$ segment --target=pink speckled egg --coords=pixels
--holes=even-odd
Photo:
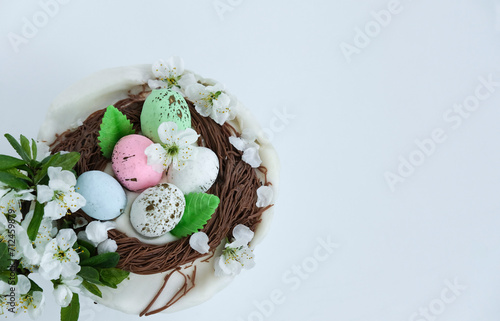
[[[147,164],[147,157],[144,150],[153,143],[151,140],[144,136],[138,135],[128,135],[119,140],[117,144],[115,145],[112,157],[112,167],[118,181],[126,188],[131,191],[139,191],[156,185],[160,182],[163,173],[159,173]]]

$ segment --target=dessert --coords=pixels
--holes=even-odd
[[[53,103],[41,128],[38,139],[50,146],[51,157],[69,158],[73,154],[81,155],[74,167],[78,182],[67,181],[65,195],[56,184],[60,177],[69,177],[68,170],[63,167],[56,173],[52,166],[47,178],[52,195],[85,199],[87,203],[64,207],[65,213],[52,214],[53,220],[44,224],[57,226],[58,234],[49,236],[58,241],[65,225],[70,225],[68,239],[91,252],[87,257],[76,249],[82,269],[75,275],[68,273],[72,280],[65,280],[63,274],[57,275],[56,293],[60,287],[90,297],[98,303],[131,314],[144,315],[181,310],[205,301],[228,284],[237,273],[254,265],[252,249],[266,233],[271,220],[278,179],[279,166],[276,154],[249,111],[219,83],[185,70],[179,57],[166,62],[105,70],[84,79],[63,92]],[[45,218],[49,202],[32,190],[25,201],[38,197],[39,207],[45,206]],[[43,265],[33,257],[33,271],[43,271]],[[126,196],[126,206],[119,191],[114,192],[119,185]],[[100,271],[96,279],[84,271]],[[62,301],[63,309],[68,309],[68,298]],[[78,283],[74,291],[68,284],[73,282]],[[99,263],[104,256],[109,259],[106,264]],[[77,295],[67,295],[72,301]],[[43,245],[27,251],[42,249]]]

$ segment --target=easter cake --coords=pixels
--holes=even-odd
[[[222,84],[184,69],[183,60],[175,57],[151,65],[140,65],[110,69],[96,73],[67,89],[55,99],[40,130],[38,139],[50,146],[50,154],[76,152],[82,155],[74,168],[77,178],[75,190],[86,199],[86,204],[69,217],[82,244],[94,243],[102,252],[117,252],[121,257],[116,267],[130,273],[126,279],[115,287],[104,287],[95,281],[98,291],[81,290],[98,303],[124,312],[143,316],[163,312],[174,312],[202,303],[226,286],[241,270],[254,267],[253,247],[263,238],[269,228],[277,191],[279,164],[276,153],[252,115]],[[100,243],[92,239],[90,228],[97,226],[107,232],[107,240]]]

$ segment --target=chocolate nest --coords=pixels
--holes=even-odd
[[[112,230],[108,232],[110,238],[117,242],[120,259],[118,267],[124,270],[143,275],[149,275],[177,269],[182,266],[205,256],[212,256],[216,248],[226,237],[230,238],[234,227],[238,224],[247,225],[253,232],[261,220],[262,214],[271,206],[260,208],[256,206],[257,198],[257,189],[263,185],[257,174],[256,170],[242,160],[242,153],[234,148],[227,139],[231,136],[239,135],[233,127],[226,123],[222,126],[215,123],[212,119],[203,117],[196,112],[192,102],[187,101],[192,115],[192,127],[200,136],[199,143],[215,152],[219,159],[220,170],[217,180],[207,193],[217,195],[221,201],[215,213],[202,230],[209,236],[210,253],[206,254],[201,254],[192,249],[189,244],[189,237],[185,237],[176,241],[161,245],[146,244],[117,230]],[[75,151],[81,153],[81,158],[75,169],[78,175],[91,170],[98,170],[103,171],[109,162],[102,154],[97,143],[101,124],[105,109],[101,109],[89,116],[77,130],[69,130],[59,135],[51,146],[52,153],[63,151]],[[128,98],[117,102],[114,106],[127,116],[132,123],[136,132],[140,132],[140,117],[143,105],[148,92],[144,92],[138,95],[132,95]],[[72,216],[84,216],[89,222],[93,220],[80,210]],[[267,169],[261,166],[257,170],[267,176]],[[270,185],[266,178],[264,184]]]

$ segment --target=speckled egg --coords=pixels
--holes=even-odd
[[[76,186],[76,192],[80,193],[86,200],[86,204],[82,209],[86,214],[95,219],[102,220],[110,220],[115,218],[123,213],[127,204],[127,197],[122,187],[118,181],[111,176],[101,171],[88,171],[79,176]]]
[[[135,230],[140,234],[147,237],[156,237],[164,235],[173,229],[180,221],[184,212],[185,206],[185,199],[181,190],[174,185],[170,184],[162,184],[146,189],[133,203],[130,213],[130,221]]]
[[[118,181],[127,189],[133,191],[138,191],[157,185],[162,178],[162,173],[159,173],[147,164],[147,157],[144,150],[153,143],[151,140],[144,136],[138,135],[128,135],[119,140],[117,144],[115,145],[112,157],[112,167]]]
[[[179,131],[191,128],[191,116],[187,102],[180,93],[167,89],[159,89],[157,90],[153,90],[144,103],[141,115],[141,126],[143,134],[150,138],[157,143],[161,143],[158,134],[159,125],[165,122],[176,122]]]
[[[210,149],[203,147],[196,147],[196,157],[188,162],[187,163],[186,167],[179,171],[173,168],[170,168],[167,174],[167,182],[176,185],[184,194],[195,193],[204,193],[212,186],[217,178],[219,170],[219,160],[216,154]]]

